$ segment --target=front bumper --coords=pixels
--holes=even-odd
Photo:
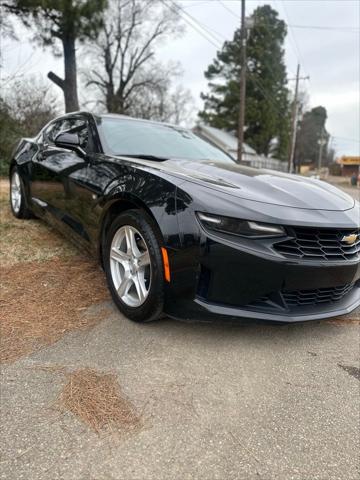
[[[348,314],[360,306],[360,283],[358,283],[347,296],[336,303],[325,305],[321,305],[302,307],[286,312],[281,313],[268,310],[244,309],[208,303],[196,298],[194,302],[198,305],[197,318],[207,319],[220,317],[224,319],[233,320],[245,319],[258,320],[282,323],[291,323],[315,320],[319,320]]]
[[[360,257],[349,261],[307,261],[286,259],[259,242],[259,246],[246,242],[236,243],[227,238],[219,238],[201,230],[198,248],[189,249],[181,254],[189,259],[187,269],[182,258],[180,271],[174,273],[174,285],[165,307],[166,313],[174,318],[208,320],[237,320],[244,319],[287,323],[322,319],[347,314],[360,306]]]

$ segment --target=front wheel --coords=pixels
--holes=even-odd
[[[150,218],[138,210],[130,210],[120,215],[114,220],[107,235],[105,248],[103,252],[106,277],[113,298],[120,311],[127,317],[134,321],[143,322],[154,320],[160,317],[163,309],[164,283],[163,266],[159,238]]]

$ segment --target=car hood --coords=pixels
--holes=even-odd
[[[194,161],[179,159],[171,159],[156,165],[156,168],[186,179],[245,199],[269,204],[286,206],[296,208],[316,210],[324,210],[343,211],[353,208],[355,203],[352,197],[325,182],[294,175],[269,170],[252,168],[235,164],[206,161]]]

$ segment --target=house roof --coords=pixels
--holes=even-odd
[[[197,124],[193,130],[219,146],[225,150],[229,152],[237,152],[237,148],[238,142],[236,137],[232,133],[216,128],[203,124]],[[243,152],[249,155],[257,155],[256,151],[244,142],[243,147]]]

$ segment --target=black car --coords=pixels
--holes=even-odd
[[[360,204],[345,193],[323,182],[267,170],[260,170],[238,165],[224,152],[181,127],[110,114],[97,116],[87,112],[78,112],[60,117],[46,125],[36,138],[22,139],[13,156],[10,169],[12,211],[17,218],[25,218],[32,214],[51,222],[97,256],[104,269],[112,296],[119,309],[129,318],[136,321],[154,320],[164,314],[182,319],[241,318],[289,322],[317,319],[348,313],[360,305]]]

